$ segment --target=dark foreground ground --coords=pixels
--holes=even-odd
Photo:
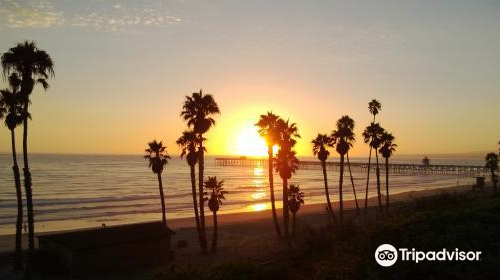
[[[369,207],[369,215],[360,214],[354,209],[348,210],[342,227],[337,223],[328,224],[328,220],[324,214],[315,214],[303,215],[295,236],[292,237],[290,247],[275,238],[270,224],[256,221],[237,224],[222,225],[223,238],[227,244],[223,243],[218,253],[205,255],[189,252],[176,252],[176,261],[171,265],[94,274],[83,277],[70,277],[59,272],[57,268],[42,261],[34,279],[109,279],[132,280],[218,280],[319,279],[500,279],[500,193],[494,193],[490,189],[474,193],[462,188],[452,191],[443,191],[433,195],[395,202],[391,207],[389,213],[380,213],[376,205]],[[380,244],[391,244],[397,248],[414,248],[419,251],[440,251],[445,248],[449,251],[453,251],[457,248],[461,251],[482,251],[479,261],[423,261],[418,263],[398,260],[392,267],[380,267],[375,260],[375,251]],[[9,272],[11,267],[4,264],[0,270],[0,279],[22,279],[22,275]],[[259,224],[266,224],[269,228],[259,228]],[[244,242],[228,242],[233,239]],[[242,232],[229,231],[235,228]],[[254,235],[260,239],[253,240]],[[179,228],[178,234],[184,230]]]
[[[413,201],[395,206],[391,209],[390,214],[368,218],[361,216],[352,216],[345,223],[342,230],[337,224],[334,228],[302,226],[301,233],[294,238],[294,248],[290,250],[289,257],[279,261],[268,263],[240,263],[224,264],[203,269],[198,266],[175,266],[156,273],[152,278],[156,280],[185,279],[216,280],[233,279],[360,279],[500,279],[500,194],[491,192],[475,193],[443,193],[431,197],[414,199]],[[419,251],[439,251],[445,248],[451,252],[457,248],[462,251],[482,251],[479,261],[423,261],[418,263],[398,260],[392,267],[380,267],[375,260],[375,251],[380,244],[391,244],[397,248],[414,248]]]

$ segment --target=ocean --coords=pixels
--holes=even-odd
[[[30,159],[33,183],[35,218],[37,232],[99,226],[104,223],[108,225],[161,219],[161,211],[157,178],[141,155],[82,155],[32,154]],[[228,193],[219,213],[226,213],[259,211],[270,208],[267,168],[261,166],[245,167],[228,167],[216,166],[214,157],[206,156],[205,176],[215,176],[225,182],[224,186]],[[166,201],[167,219],[187,217],[193,216],[191,189],[189,167],[185,161],[175,156],[169,163],[162,174]],[[13,234],[16,214],[16,205],[14,183],[11,166],[11,154],[0,154],[0,235]],[[390,178],[391,194],[399,193],[408,191],[447,187],[465,184],[472,184],[474,179],[470,176],[442,175],[412,175],[392,174]],[[320,169],[298,170],[289,183],[298,184],[305,193],[305,204],[321,203],[325,201],[322,173]],[[431,159],[434,164],[454,164],[483,165],[482,159],[469,159],[443,158],[436,160]],[[329,171],[328,176],[332,200],[337,202],[338,194],[338,171]],[[356,171],[354,175],[358,198],[363,197],[367,174]],[[348,176],[344,180],[344,199],[353,199],[353,190]],[[395,158],[395,162],[420,163],[422,158]],[[370,196],[376,196],[375,173],[371,173]],[[281,179],[275,175],[275,189],[277,197],[281,197]],[[367,161],[362,158],[353,158],[352,161]],[[300,159],[316,160],[312,157]],[[22,169],[22,159],[19,155],[20,164]],[[381,174],[385,176],[382,169]]]

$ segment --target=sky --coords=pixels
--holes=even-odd
[[[263,150],[253,127],[260,114],[272,111],[297,123],[302,138],[296,148],[299,155],[311,155],[311,139],[318,133],[329,133],[334,129],[336,120],[347,114],[356,121],[357,141],[350,155],[361,156],[369,152],[360,134],[372,119],[366,104],[374,97],[382,103],[382,112],[376,117],[383,127],[395,135],[399,154],[461,153],[496,150],[500,135],[500,1],[260,1],[177,0],[173,1],[61,1],[38,0],[18,1],[0,0],[0,52],[5,52],[17,42],[33,40],[54,59],[56,77],[49,81],[51,88],[45,93],[40,87],[33,92],[29,138],[30,152],[52,153],[141,154],[151,139],[163,140],[172,155],[180,153],[174,142],[186,127],[179,115],[185,96],[201,89],[214,96],[221,109],[216,125],[207,135],[208,154],[251,154]],[[0,152],[10,152],[10,135],[8,129],[0,129]],[[0,80],[0,87],[6,87],[5,80]]]

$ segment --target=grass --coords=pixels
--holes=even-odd
[[[432,197],[415,199],[411,202],[400,205],[391,209],[391,213],[376,221],[363,222],[363,217],[345,221],[343,230],[335,229],[304,227],[301,236],[296,239],[300,254],[295,254],[285,262],[262,267],[249,264],[229,264],[217,266],[206,270],[187,268],[175,268],[156,274],[154,280],[178,279],[215,279],[219,280],[240,279],[312,279],[316,280],[339,279],[499,279],[500,249],[500,194],[451,194],[443,193]],[[375,251],[378,246],[386,243],[391,244],[397,248],[414,248],[420,251],[438,251],[443,249],[469,251],[482,251],[481,259],[477,261],[425,261],[417,263],[398,260],[392,267],[382,267],[377,264],[374,257]]]
[[[316,252],[321,257],[309,258],[302,269],[314,268],[316,272],[310,279],[467,279],[495,279],[499,277],[497,266],[500,259],[500,245],[498,241],[500,234],[500,199],[499,195],[485,196],[477,196],[469,194],[448,194],[444,193],[433,197],[416,200],[399,208],[397,212],[379,222],[355,226],[351,223],[345,230],[344,237],[332,240],[326,247],[332,247],[323,254]],[[418,263],[403,261],[398,261],[392,266],[387,268],[379,266],[375,261],[374,256],[375,251],[378,246],[386,243],[391,244],[397,248],[414,248],[420,251],[437,251],[445,248],[449,250],[459,249],[465,251],[482,251],[481,260],[476,262],[464,261],[457,261],[435,262],[426,261]],[[321,244],[325,244],[325,240],[321,240]],[[313,235],[312,240],[318,240]]]

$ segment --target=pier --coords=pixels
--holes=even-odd
[[[389,163],[389,172],[395,174],[406,174],[410,175],[415,174],[420,174],[424,175],[428,174],[443,175],[461,175],[482,176],[486,176],[487,172],[486,168],[482,166],[452,165],[430,165],[397,163]],[[215,158],[215,166],[222,166],[251,167],[260,166],[264,167],[268,165],[268,160],[264,158],[235,158],[228,157],[226,158]],[[299,160],[299,170],[321,169],[321,161],[303,161]],[[357,171],[366,172],[368,167],[368,163],[356,162],[352,162],[350,163],[352,171]],[[341,162],[327,161],[326,166],[327,170],[332,171],[339,171]],[[385,163],[379,163],[380,172],[385,172]],[[372,171],[376,171],[376,164],[372,161],[370,168]],[[345,162],[345,166],[347,169],[347,162]]]

